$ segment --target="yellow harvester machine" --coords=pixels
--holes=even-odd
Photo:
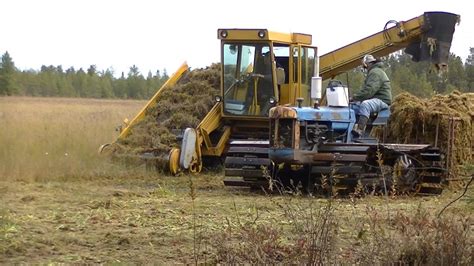
[[[405,48],[415,61],[429,60],[440,70],[446,67],[455,24],[459,21],[459,15],[443,12],[428,12],[406,21],[389,21],[382,31],[323,55],[318,55],[318,48],[312,45],[312,36],[307,34],[274,32],[264,29],[218,29],[217,34],[221,42],[221,93],[217,98],[214,106],[196,128],[185,129],[180,147],[171,148],[167,155],[169,172],[175,174],[180,171],[201,172],[204,157],[220,157],[225,164],[226,185],[259,186],[267,182],[265,176],[282,174],[278,169],[295,169],[295,173],[282,175],[281,181],[286,184],[304,169],[316,178],[327,171],[326,166],[337,167],[346,167],[344,174],[355,180],[364,177],[364,172],[374,172],[364,167],[373,156],[373,144],[361,143],[348,136],[355,122],[355,117],[348,108],[316,106],[320,100],[321,81],[359,66],[364,55],[371,54],[380,57]],[[118,139],[127,137],[134,124],[142,119],[147,109],[159,103],[161,92],[177,82],[189,68],[184,63],[121,133]],[[420,157],[423,153],[434,161],[439,161],[439,155],[434,149],[428,150],[427,145],[422,147],[405,145],[397,154],[409,154],[410,158]],[[313,152],[310,161],[287,160],[276,153],[279,148],[294,152],[300,149]],[[298,130],[286,134],[279,132],[284,123],[280,118],[293,119]],[[302,145],[298,139],[306,137],[310,134],[312,139]],[[283,144],[274,138],[286,138]],[[359,167],[347,170],[353,163]],[[399,162],[401,156],[395,158],[392,163]],[[442,179],[435,178],[434,183],[439,184]],[[434,170],[431,176],[440,176]],[[268,157],[271,149],[274,158]],[[286,108],[276,111],[277,106]],[[320,111],[307,111],[311,109]]]

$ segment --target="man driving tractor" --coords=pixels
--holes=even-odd
[[[362,136],[365,130],[368,121],[371,114],[380,112],[381,110],[389,108],[392,98],[390,81],[383,69],[383,64],[380,60],[369,54],[368,54],[363,57],[362,62],[363,67],[367,70],[367,76],[361,89],[353,95],[353,100],[361,102],[354,106],[354,109],[358,117],[357,124],[355,131],[359,136]]]

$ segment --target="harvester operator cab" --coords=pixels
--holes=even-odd
[[[231,44],[224,44],[223,49],[223,55],[224,77],[223,81],[224,89],[224,113],[231,115],[263,116],[267,116],[270,105],[270,98],[275,96],[274,89],[272,56],[269,44],[249,43],[243,44],[233,43]]]
[[[314,70],[316,54],[316,47],[311,47],[311,36],[303,34],[287,34],[271,32],[267,30],[251,29],[218,29],[218,36],[221,42],[222,82],[222,94],[219,98],[222,102],[223,116],[232,117],[254,117],[261,120],[268,119],[270,108],[279,105],[289,104],[296,105],[296,99],[301,97],[309,101],[310,85]]]

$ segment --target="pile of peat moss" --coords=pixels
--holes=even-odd
[[[188,127],[195,128],[210,110],[214,104],[214,96],[219,94],[220,84],[220,64],[213,64],[206,68],[193,70],[188,72],[181,78],[177,84],[164,90],[158,98],[155,106],[150,108],[146,111],[145,118],[134,125],[130,129],[130,134],[126,137],[118,140],[110,146],[108,150],[113,158],[126,158],[129,163],[136,157],[146,153],[151,153],[157,156],[162,155],[166,158],[171,148],[180,146],[178,137]],[[139,162],[139,157],[134,161]]]
[[[391,106],[391,114],[388,126],[388,142],[397,143],[426,144],[437,145],[445,155],[449,154],[449,164],[453,167],[459,167],[466,164],[472,164],[472,150],[474,131],[473,125],[474,111],[474,94],[466,93],[462,93],[455,91],[448,95],[436,95],[430,99],[421,99],[408,93],[402,93],[395,98]]]

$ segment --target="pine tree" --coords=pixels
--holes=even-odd
[[[127,81],[127,85],[128,97],[135,99],[141,99],[145,97],[146,95],[146,82],[143,76],[141,75],[137,66],[133,65],[130,69],[128,75]]]
[[[467,91],[470,92],[474,92],[474,47],[471,47],[470,50],[470,54],[466,60],[465,65],[465,69],[467,85]]]
[[[14,94],[17,93],[17,86],[15,77],[16,71],[17,71],[13,61],[7,50],[3,55],[1,59],[0,68],[0,95],[7,95],[9,96]]]
[[[103,98],[113,98],[114,96],[113,85],[113,74],[112,70],[108,69],[100,75],[100,83],[101,93],[100,97]]]
[[[466,65],[472,65],[470,66],[474,65],[474,47],[470,47],[470,53],[467,59],[466,60]]]
[[[467,81],[464,66],[460,57],[455,55],[452,52],[449,57],[448,66],[448,78],[449,88],[451,88],[447,91],[450,92],[453,90],[467,91]]]

